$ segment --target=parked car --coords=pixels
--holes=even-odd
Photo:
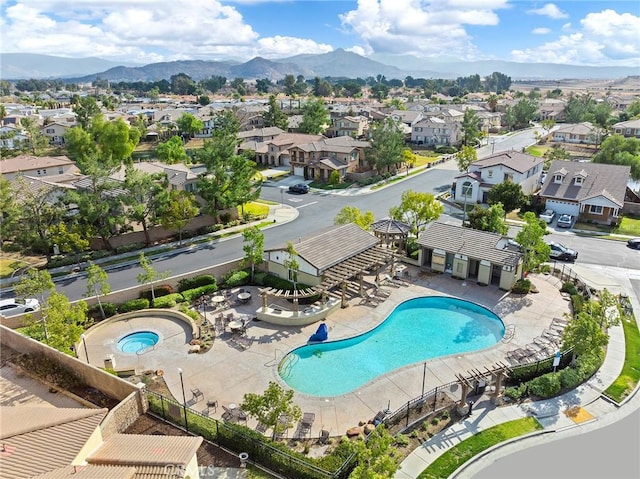
[[[6,299],[0,300],[0,315],[7,317],[37,311],[40,309],[39,301],[34,298],[28,298],[24,299],[18,298],[14,298],[10,299]]]
[[[304,183],[300,183],[293,185],[289,186],[288,191],[290,192],[304,194],[309,193],[310,189],[308,185]]]
[[[560,243],[552,242],[547,243],[551,247],[550,258],[552,259],[564,261],[575,261],[578,256],[578,252],[572,249],[571,249]]]
[[[568,214],[563,214],[558,218],[557,222],[557,226],[563,228],[569,228],[572,226],[573,222],[573,216]]]
[[[629,247],[635,249],[639,249],[640,251],[640,238],[632,238],[627,241],[628,248]]]
[[[552,222],[555,217],[555,212],[551,209],[547,209],[544,212],[539,215],[540,219],[545,221],[548,224]]]

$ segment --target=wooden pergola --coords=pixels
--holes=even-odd
[[[490,367],[485,367],[485,373],[475,368],[467,372],[466,377],[460,374],[456,374],[456,378],[461,386],[461,398],[459,404],[460,409],[466,407],[466,399],[468,394],[475,386],[484,382],[486,386],[493,385],[494,389],[492,395],[492,401],[496,402],[500,395],[504,379],[510,375],[512,371],[510,366],[502,362],[499,362]]]

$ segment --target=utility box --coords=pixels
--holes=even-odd
[[[104,365],[105,369],[115,369],[116,365],[115,358],[113,354],[109,354],[104,360]]]

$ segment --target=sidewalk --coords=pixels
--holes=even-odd
[[[400,468],[394,477],[398,479],[416,478],[429,465],[450,448],[481,431],[501,423],[534,415],[544,427],[543,431],[509,441],[496,446],[472,459],[456,471],[451,477],[473,477],[469,473],[472,468],[477,471],[493,462],[498,458],[516,450],[523,450],[536,444],[549,433],[558,433],[572,428],[581,427],[599,420],[619,408],[600,395],[615,379],[623,367],[625,351],[623,330],[621,325],[610,329],[610,341],[604,363],[595,376],[579,387],[561,396],[550,399],[516,405],[495,407],[485,395],[474,405],[472,416],[457,423],[426,441],[403,461]],[[566,412],[575,406],[580,407],[580,413],[571,418]],[[507,444],[511,446],[509,451],[504,450]]]

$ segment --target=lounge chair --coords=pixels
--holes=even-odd
[[[195,389],[191,389],[194,401],[197,402],[204,399],[204,394],[197,388],[193,388]]]
[[[227,407],[223,405],[222,406],[222,407],[224,411],[221,417],[223,421],[232,421],[234,418],[233,410],[232,410]]]
[[[330,435],[329,431],[324,429],[322,429],[320,433],[319,441],[321,444],[325,444],[328,442]]]

